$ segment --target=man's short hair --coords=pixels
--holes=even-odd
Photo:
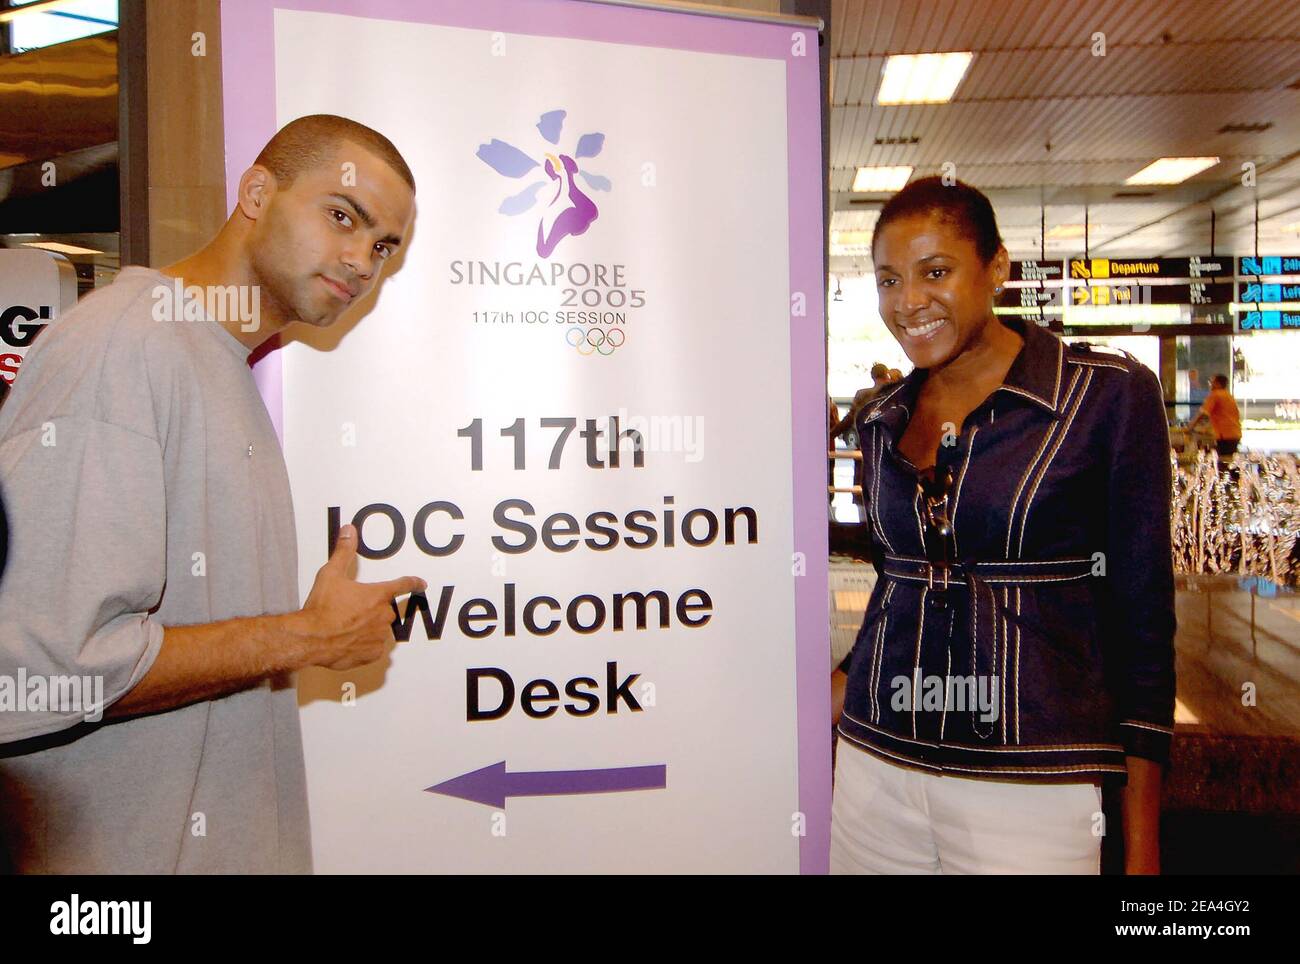
[[[1212,379],[1213,386],[1223,389],[1227,389],[1229,382],[1228,377],[1224,374],[1215,374]]]
[[[885,380],[888,376],[889,370],[887,366],[881,363],[874,363],[870,370],[870,374],[873,379],[879,381]]]
[[[383,159],[415,192],[415,182],[412,172],[400,153],[388,138],[367,126],[337,115],[315,114],[297,118],[281,128],[263,148],[254,162],[271,170],[280,186],[287,187],[303,172],[334,161],[345,143],[356,145]]]

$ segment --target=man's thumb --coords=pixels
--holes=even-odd
[[[348,524],[341,527],[338,533],[335,548],[328,561],[326,566],[346,576],[357,552],[357,533],[354,525]]]

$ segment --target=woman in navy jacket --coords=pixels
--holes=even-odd
[[[1069,346],[1034,321],[995,317],[991,306],[1008,278],[1009,262],[987,197],[967,185],[926,178],[908,186],[884,206],[872,241],[881,317],[916,367],[902,382],[880,394],[858,417],[865,499],[880,574],[853,651],[833,676],[840,739],[832,827],[833,872],[1098,872],[1103,823],[1099,787],[1104,779],[1124,783],[1125,862],[1130,873],[1157,872],[1160,778],[1173,730],[1175,618],[1170,529],[1171,464],[1162,393],[1155,375],[1127,354]]]

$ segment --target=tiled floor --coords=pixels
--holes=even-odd
[[[1289,593],[1270,598],[1200,580],[1198,589],[1180,589],[1177,598],[1178,631],[1176,640],[1178,676],[1176,722],[1179,727],[1221,735],[1279,736],[1300,739],[1300,594]],[[1254,607],[1254,629],[1252,634],[1252,602]]]

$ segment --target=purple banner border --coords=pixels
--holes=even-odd
[[[804,559],[805,575],[795,577],[799,808],[805,819],[805,834],[800,840],[800,873],[826,873],[829,865],[830,801],[829,609],[827,585],[826,417],[821,128],[817,33],[807,28],[568,0],[444,0],[433,7],[422,0],[221,0],[226,183],[228,209],[233,209],[238,179],[276,129],[273,10],[283,8],[543,36],[557,36],[633,45],[779,59],[786,63],[790,266],[790,291],[804,294],[806,315],[791,317],[790,340],[792,403],[794,548]],[[278,434],[283,442],[283,372],[279,351],[270,351],[253,370]],[[803,34],[802,55],[794,55],[797,34]]]

